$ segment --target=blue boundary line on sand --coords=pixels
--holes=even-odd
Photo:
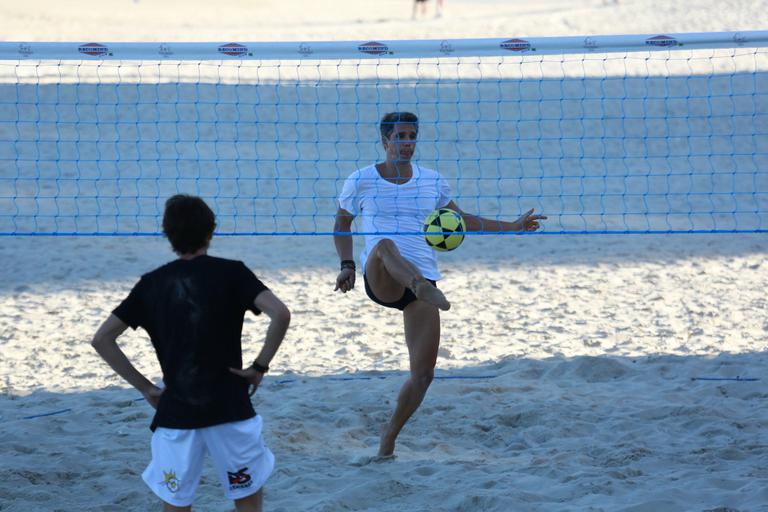
[[[694,381],[723,381],[746,382],[752,382],[761,380],[757,378],[735,376],[737,377],[692,377],[691,380]]]
[[[67,409],[63,409],[46,413],[43,413],[34,415],[26,416],[19,419],[21,419],[26,420],[55,415],[61,414],[72,411],[72,409],[70,408],[65,408]]]
[[[440,375],[435,375],[434,380],[455,380],[462,379],[466,380],[483,379],[489,379],[496,378],[498,375],[482,375],[462,376]],[[329,377],[325,380],[338,381],[367,380],[372,380],[376,379],[380,380],[390,378],[387,376],[360,376],[356,377]],[[292,378],[279,380],[274,383],[278,384],[284,384],[298,382],[306,379],[298,377],[299,378]]]

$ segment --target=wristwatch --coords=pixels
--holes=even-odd
[[[269,367],[268,366],[264,366],[258,363],[255,359],[251,366],[253,368],[257,371],[263,374],[268,372],[269,371]]]

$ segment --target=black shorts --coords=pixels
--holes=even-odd
[[[384,302],[374,294],[368,282],[366,274],[363,274],[365,291],[369,298],[376,303],[384,307],[393,308],[403,311],[408,305],[417,300],[417,298],[411,289],[405,288],[403,295],[401,296],[399,300],[392,302]],[[436,281],[430,279],[426,279],[434,285],[436,285]]]

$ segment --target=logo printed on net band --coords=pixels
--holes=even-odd
[[[229,44],[222,45],[217,48],[219,53],[237,57],[241,57],[247,55],[251,55],[248,50],[248,47],[237,43],[227,43]]]
[[[107,46],[97,43],[86,43],[78,47],[78,52],[91,56],[112,55],[112,54]]]
[[[519,52],[532,50],[530,42],[526,40],[518,39],[510,39],[500,43],[500,48],[511,51]]]
[[[169,44],[163,43],[158,47],[158,54],[162,56],[163,57],[168,57],[174,54]]]
[[[676,39],[665,35],[659,35],[646,39],[645,43],[649,46],[664,47],[677,46],[679,44]]]
[[[737,32],[733,36],[733,41],[739,46],[743,46],[743,44],[747,42],[747,37],[742,34]]]
[[[309,44],[305,43],[300,43],[298,49],[298,53],[303,56],[308,56],[312,54],[313,52],[312,48]]]
[[[368,54],[375,55],[392,54],[387,45],[376,41],[371,41],[358,46],[358,51]]]
[[[27,57],[34,53],[30,44],[22,43],[18,45],[18,53],[23,56]]]

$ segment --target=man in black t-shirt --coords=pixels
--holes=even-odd
[[[166,202],[162,228],[179,258],[144,275],[96,333],[91,344],[106,362],[123,378],[140,391],[156,412],[152,422],[152,460],[143,474],[144,481],[164,501],[164,510],[189,510],[202,472],[202,462],[206,452],[211,454],[227,497],[234,500],[237,511],[261,511],[262,487],[274,466],[274,455],[264,444],[261,434],[262,424],[250,401],[283,339],[290,321],[290,310],[241,262],[208,256],[207,251],[215,226],[214,214],[201,198],[177,194]],[[149,334],[162,370],[164,388],[155,386],[133,366],[115,341],[129,326],[134,329],[141,327]],[[264,345],[251,367],[242,370],[241,334],[244,316],[247,309],[258,315],[263,311],[271,318]]]

